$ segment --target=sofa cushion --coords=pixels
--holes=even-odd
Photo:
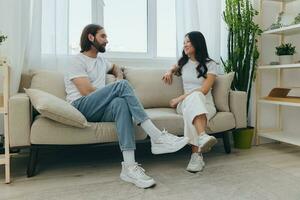
[[[151,108],[145,110],[148,115],[155,125],[161,130],[166,129],[167,131],[176,135],[183,135],[184,131],[184,121],[182,115],[178,114],[177,113],[175,109],[169,108]],[[215,116],[210,120],[206,129],[207,133],[216,133],[225,131],[233,129],[235,126],[235,121],[234,116],[232,113],[228,112],[217,112]],[[143,132],[143,130],[139,127],[136,128],[139,133]]]
[[[162,80],[163,76],[167,69],[157,68],[158,69],[152,68],[125,68],[124,72],[127,80],[130,82],[134,89],[136,94],[139,98],[142,104],[146,108],[154,108],[163,107],[167,108],[171,106],[169,106],[169,101],[173,98],[177,97],[183,94],[183,90],[182,81],[181,77],[174,76],[173,82],[171,85],[165,84]]]
[[[217,133],[226,131],[235,128],[235,120],[234,115],[230,112],[217,112],[215,116],[209,121],[207,128],[207,133]]]
[[[31,135],[30,140],[31,144],[44,144],[65,145],[88,144],[105,143],[110,142],[114,142],[118,141],[118,137],[116,133],[115,122],[88,123],[89,127],[83,129],[70,126],[63,124],[57,122],[41,116],[38,116],[33,123],[31,129]],[[140,140],[145,139],[147,135],[142,132],[135,134],[136,140]]]
[[[65,125],[41,116],[38,116],[33,123],[31,129],[31,135],[30,140],[31,144],[53,144],[60,145],[83,144],[94,144],[99,143],[114,142],[118,141],[118,136],[117,138],[115,123],[113,122],[88,123],[90,126],[83,129]],[[183,135],[184,127],[184,122],[182,116],[176,113],[175,109],[167,108],[154,108],[152,109],[146,109],[146,112],[150,118],[159,129],[167,129],[171,133],[178,135]],[[207,130],[208,133],[214,133],[221,132],[235,128],[234,119],[232,113],[226,112],[219,112],[211,119],[208,125]],[[140,126],[135,126],[135,136],[136,140],[144,140],[147,136]]]
[[[26,92],[30,99],[32,104],[37,111],[43,116],[58,122],[68,125],[81,128],[84,128],[88,126],[86,118],[75,108],[71,105],[65,101],[53,95],[43,91],[36,89],[25,89]]]
[[[229,93],[231,86],[232,81],[234,77],[234,72],[233,72],[226,74],[217,76],[217,77],[214,84],[212,89],[212,93],[217,111],[225,112],[229,112],[230,111],[229,106]]]
[[[50,71],[42,70],[38,70],[33,72],[32,77],[31,84],[30,88],[37,89],[47,92],[60,98],[64,100],[66,99],[65,86],[64,81],[64,77],[63,73],[59,72]]]
[[[184,122],[182,116],[177,114],[176,110],[172,108],[148,108],[150,109],[145,109],[146,112],[149,117],[157,127],[161,130],[165,129],[169,132],[176,135],[183,135]],[[143,131],[141,127],[136,127],[136,132],[140,133],[144,132]]]
[[[27,77],[26,82],[31,82],[30,87],[30,88],[37,89],[47,92],[56,96],[64,100],[66,99],[65,85],[64,80],[64,74],[61,72],[50,71],[44,70],[38,70],[33,72],[31,76],[31,80],[30,81],[30,76],[28,74]],[[115,76],[107,73],[106,78],[106,84],[112,83],[116,80]]]

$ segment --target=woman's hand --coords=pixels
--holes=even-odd
[[[170,85],[171,83],[172,85],[172,81],[173,75],[172,71],[167,71],[162,78],[162,79],[164,82],[165,83]]]
[[[172,108],[176,108],[179,103],[185,99],[187,95],[182,95],[178,97],[171,100],[170,101],[169,103]]]

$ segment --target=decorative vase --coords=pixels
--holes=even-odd
[[[250,127],[248,127],[248,128],[236,130],[233,133],[234,147],[240,149],[247,149],[251,148],[253,136],[254,134],[254,128]]]
[[[279,55],[279,60],[280,64],[292,64],[293,62],[293,55],[281,55],[280,57]]]

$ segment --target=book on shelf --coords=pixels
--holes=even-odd
[[[277,87],[272,89],[267,97],[264,97],[264,99],[274,101],[282,101],[294,103],[300,103],[300,87],[290,88]]]

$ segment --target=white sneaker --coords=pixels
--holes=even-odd
[[[120,176],[121,179],[127,182],[129,182],[134,184],[138,187],[143,188],[148,188],[156,184],[153,178],[152,178],[145,174],[145,170],[137,163],[130,165],[124,164],[126,163],[122,162],[122,170]]]
[[[203,160],[203,156],[198,153],[192,153],[191,158],[186,169],[187,171],[192,172],[198,172],[202,171],[205,165],[205,162]]]
[[[202,154],[203,153],[210,151],[211,147],[215,145],[217,143],[217,139],[214,137],[207,134],[204,134],[198,138],[199,152],[200,150]]]
[[[163,130],[161,136],[155,141],[154,142],[151,138],[151,149],[153,154],[157,154],[172,153],[177,151],[184,147],[188,142],[190,140],[186,137],[179,137],[169,133],[167,131]]]

